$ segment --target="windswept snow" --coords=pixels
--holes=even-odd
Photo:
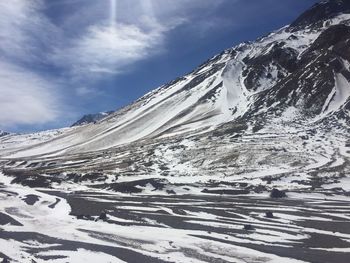
[[[334,112],[340,109],[346,102],[349,99],[350,95],[350,84],[348,80],[341,74],[335,74],[335,86],[331,93],[329,95],[323,107],[323,108],[322,112],[326,115],[330,113]]]

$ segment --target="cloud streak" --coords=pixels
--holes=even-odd
[[[26,65],[33,65],[44,61],[43,52],[52,45],[52,38],[48,36],[53,33],[54,37],[58,35],[56,28],[41,13],[43,2],[38,0],[26,1],[20,0],[0,1],[0,54],[2,58],[0,65],[0,128],[5,129],[12,128],[18,125],[44,124],[56,120],[60,113],[60,103],[56,92],[57,86],[53,84],[53,81],[47,79]]]
[[[0,53],[8,59],[24,62],[30,62],[43,60],[45,52],[49,52],[49,49],[57,42],[57,38],[61,35],[59,28],[52,24],[46,16],[42,14],[44,3],[40,0],[33,0],[29,1],[23,0],[14,0],[10,1],[0,1]]]
[[[155,53],[155,48],[160,46],[163,39],[162,31],[153,30],[147,33],[142,30],[138,27],[133,25],[128,25],[120,24],[116,27],[104,26],[92,26],[88,28],[86,33],[80,38],[73,40],[70,46],[58,50],[53,54],[52,59],[54,63],[69,70],[72,75],[76,77],[85,77],[95,73],[93,77],[97,75],[108,73],[109,74],[118,74],[125,71],[126,67]]]
[[[160,10],[155,9],[154,0],[134,0],[140,8],[130,9],[127,1],[120,1],[113,0],[109,8],[116,9],[111,11],[109,16],[104,19],[99,19],[93,24],[82,25],[82,29],[78,36],[67,41],[68,44],[63,47],[58,47],[51,57],[53,63],[63,68],[68,70],[72,77],[79,79],[89,77],[98,77],[105,74],[120,74],[129,70],[131,66],[140,61],[165,51],[164,41],[169,32],[185,22],[185,18],[173,14],[165,20],[159,20],[157,14]],[[85,14],[90,17],[97,17],[93,8],[96,5],[91,5],[90,15],[89,8],[85,7]],[[76,18],[71,18],[71,21],[77,21]]]
[[[216,25],[204,23],[192,16],[192,11],[213,10],[225,0],[107,0],[103,1],[85,0],[54,1],[48,0],[12,0],[10,1],[0,1],[0,55],[2,59],[0,65],[0,128],[4,129],[18,125],[41,124],[59,120],[66,105],[64,101],[58,98],[74,96],[84,98],[96,94],[96,89],[93,85],[98,80],[104,77],[114,76],[128,72],[139,62],[166,52],[166,41],[169,34],[178,27],[190,24],[195,28],[194,33],[205,34],[205,30],[212,30]],[[59,9],[64,11],[59,15],[55,12]]]
[[[0,65],[0,128],[6,128],[18,125],[41,124],[57,120],[61,117],[59,109],[65,108],[65,104],[57,98],[74,94],[81,98],[96,94],[96,89],[83,82],[88,79],[92,82],[99,78],[110,75],[114,76],[128,71],[138,62],[166,51],[165,42],[168,33],[187,22],[189,14],[185,13],[192,8],[202,8],[206,5],[212,5],[212,1],[199,0],[132,0],[116,0],[96,2],[87,0],[64,1],[60,2],[60,7],[81,6],[76,9],[65,14],[61,22],[54,23],[46,14],[47,9],[51,7],[55,8],[59,6],[50,1],[40,0],[12,0],[0,2],[0,54],[2,58]],[[63,73],[61,77],[49,76],[49,70],[44,70],[48,66],[57,68]],[[73,90],[67,93],[67,89],[57,88],[63,86],[76,86]],[[61,86],[55,85],[59,81]],[[39,67],[43,70],[34,70]]]
[[[8,63],[0,62],[0,95],[0,119],[1,127],[10,128],[20,124],[43,124],[54,120],[60,115],[59,103],[54,91],[47,88],[53,89],[52,83],[35,74],[17,66]]]

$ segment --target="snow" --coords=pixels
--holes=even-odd
[[[47,142],[49,142],[56,137],[63,136],[70,131],[74,130],[74,128],[65,128],[61,129],[57,129],[27,134],[11,134],[7,136],[0,137],[0,156],[6,155],[9,152],[19,151],[20,150]]]
[[[242,80],[241,74],[244,64],[241,60],[244,58],[247,52],[244,52],[238,56],[234,60],[230,62],[223,75],[223,82],[224,88],[222,92],[221,100],[222,110],[225,114],[226,121],[232,119],[232,115],[236,117],[240,116],[247,110],[248,106],[248,92],[246,88],[243,83],[243,78]]]
[[[350,84],[346,78],[341,74],[337,73],[339,74],[335,74],[335,86],[331,93],[329,95],[323,107],[322,112],[325,115],[336,111],[342,107],[350,97]]]
[[[342,178],[337,180],[339,181],[338,183],[334,183],[330,184],[324,186],[325,189],[340,188],[341,188],[346,191],[350,192],[350,178]]]
[[[17,193],[19,196],[5,196],[0,194],[5,211],[14,218],[22,223],[22,227],[6,225],[1,227],[6,231],[17,232],[34,232],[64,240],[84,242],[99,245],[106,245],[117,248],[125,247],[143,254],[173,262],[203,262],[197,258],[189,259],[182,249],[189,249],[204,255],[216,257],[219,249],[220,257],[230,259],[236,258],[238,263],[242,259],[266,258],[266,262],[298,262],[298,261],[261,252],[255,250],[214,241],[205,241],[192,235],[209,235],[205,231],[164,228],[162,224],[156,222],[146,221],[152,223],[155,227],[143,226],[129,226],[113,225],[113,227],[103,222],[77,220],[69,215],[70,208],[62,197],[59,203],[52,209],[47,206],[54,202],[56,197],[31,189],[16,185],[10,185],[10,179],[1,174],[0,181],[6,186],[6,190]],[[5,240],[0,237],[0,251],[17,261],[25,263],[33,261],[42,262],[36,256],[60,256],[58,259],[53,259],[49,262],[94,262],[98,261],[109,262],[124,262],[119,259],[105,253],[81,248],[70,250],[56,250],[53,244],[38,243],[38,241],[32,241],[20,242],[12,240]],[[40,201],[33,206],[28,205],[22,201],[20,197],[28,194],[34,194],[40,196]],[[212,214],[200,212],[189,214],[188,217],[199,218],[206,218],[211,221],[218,218]],[[39,247],[47,249],[34,255],[27,252],[25,248],[37,248]],[[14,206],[20,210],[22,214],[11,212]],[[155,211],[139,207],[134,207],[141,211]],[[219,234],[211,234],[217,238],[224,238]],[[89,235],[86,231],[93,231],[94,235]],[[98,237],[105,236],[109,238],[105,240]],[[241,238],[236,237],[237,241],[243,242]],[[113,217],[111,219],[123,222],[117,218]],[[263,232],[268,235],[275,232]],[[126,206],[119,209],[130,209]],[[235,238],[231,237],[227,240],[235,240]],[[162,209],[157,207],[154,209]]]
[[[192,254],[238,262],[302,262],[296,260],[278,256],[243,247],[248,244],[289,248],[298,245],[315,233],[327,235],[349,241],[350,235],[346,232],[317,229],[317,225],[304,228],[297,224],[305,222],[332,223],[349,219],[349,210],[343,202],[348,203],[349,198],[333,188],[350,191],[350,180],[341,173],[346,170],[349,159],[348,135],[338,128],[328,132],[319,129],[317,134],[309,135],[308,130],[316,129],[315,122],[342,109],[350,96],[350,83],[341,73],[335,73],[335,86],[323,105],[322,114],[308,123],[297,123],[303,115],[298,106],[285,108],[279,118],[272,119],[258,132],[252,133],[253,123],[245,133],[233,132],[225,137],[210,137],[217,126],[240,119],[249,109],[259,94],[273,87],[278,80],[278,73],[290,74],[272,63],[264,68],[272,77],[262,76],[253,91],[246,88],[243,72],[246,66],[244,59],[269,54],[276,43],[285,42],[284,47],[290,47],[300,56],[320,34],[322,30],[302,30],[291,33],[285,27],[255,42],[242,44],[210,59],[206,64],[173,83],[161,87],[149,93],[134,103],[112,114],[95,124],[29,134],[11,135],[0,137],[0,154],[5,168],[25,169],[29,166],[44,167],[52,161],[68,169],[56,176],[64,179],[69,172],[86,173],[92,166],[94,171],[106,166],[111,167],[106,173],[107,179],[101,183],[122,183],[145,179],[153,179],[165,184],[164,188],[156,189],[149,183],[144,186],[136,186],[143,192],[139,195],[116,193],[108,189],[98,190],[93,188],[97,183],[91,180],[77,184],[71,181],[52,184],[52,189],[65,194],[74,193],[84,197],[84,201],[113,206],[122,202],[117,208],[124,213],[108,216],[115,224],[99,221],[80,220],[70,215],[71,207],[62,196],[54,208],[48,206],[56,202],[57,197],[41,188],[33,189],[11,184],[12,179],[0,174],[1,188],[18,194],[10,195],[0,191],[0,199],[4,213],[22,223],[21,227],[10,225],[0,226],[3,231],[14,233],[34,232],[65,241],[89,243],[91,249],[79,248],[71,251],[65,248],[57,251],[54,244],[42,243],[35,239],[23,242],[0,239],[0,251],[20,262],[42,262],[26,251],[32,248],[45,248],[38,256],[63,256],[51,262],[124,262],[115,257],[92,249],[94,245],[109,246],[116,250],[121,248],[166,261],[177,262],[205,262],[199,257],[188,257]],[[212,190],[248,190],[251,194],[230,196],[202,194],[205,188]],[[288,202],[266,199],[269,190],[275,188],[288,191]],[[27,205],[22,198],[29,194],[37,195],[40,199],[32,206]],[[172,228],[172,224],[181,218],[178,225],[191,224],[197,226],[192,229]],[[321,182],[316,194],[311,191],[315,174]],[[245,223],[252,223],[256,228],[254,232],[241,232]],[[324,248],[328,251],[345,253],[348,249],[338,248]],[[333,18],[330,24],[339,23],[350,15]],[[263,213],[268,209],[274,213],[274,218],[266,219]],[[125,164],[125,159],[134,161],[126,169],[122,168],[117,164]],[[319,73],[305,71],[303,78],[307,78]],[[226,233],[200,230],[209,228],[213,230],[226,229]],[[162,215],[170,220],[162,222],[155,219]],[[269,112],[267,105],[259,109],[259,113]],[[123,218],[123,214],[132,213],[138,217]],[[350,62],[343,60],[344,68],[349,70]],[[263,188],[262,192],[253,193],[259,185]],[[128,148],[132,142],[138,142],[137,146]],[[302,87],[296,87],[295,92],[299,92]],[[180,205],[182,213],[176,211]],[[279,106],[277,101],[271,107]],[[262,200],[264,205],[256,205]],[[146,161],[151,164],[145,168]],[[170,190],[176,193],[169,195]]]

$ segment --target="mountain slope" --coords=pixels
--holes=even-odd
[[[350,3],[346,0],[324,0],[326,1],[321,1],[315,5],[305,12],[294,21],[290,26],[290,31],[295,31],[299,29],[310,27],[310,28],[321,27],[327,20],[335,18],[337,15],[346,14],[350,14]]]
[[[258,130],[271,124],[281,123],[279,119],[286,123],[310,124],[337,116],[335,121],[341,123],[349,121],[349,25],[349,5],[347,1],[339,0],[335,1],[322,1],[303,14],[292,24],[253,42],[241,44],[214,57],[187,75],[161,87],[147,94],[132,104],[95,123],[67,131],[50,141],[31,146],[18,152],[5,151],[0,155],[17,157],[48,154],[52,155],[73,154],[102,150],[138,141],[164,138],[184,134],[198,134],[218,130],[224,123],[243,123],[247,130]]]

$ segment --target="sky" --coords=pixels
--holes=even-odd
[[[318,0],[117,0],[0,0],[0,129],[12,132],[31,132],[69,126],[85,114],[116,110],[132,102],[148,92],[168,82],[189,72],[208,59],[226,49],[245,41],[250,41],[290,23]]]

